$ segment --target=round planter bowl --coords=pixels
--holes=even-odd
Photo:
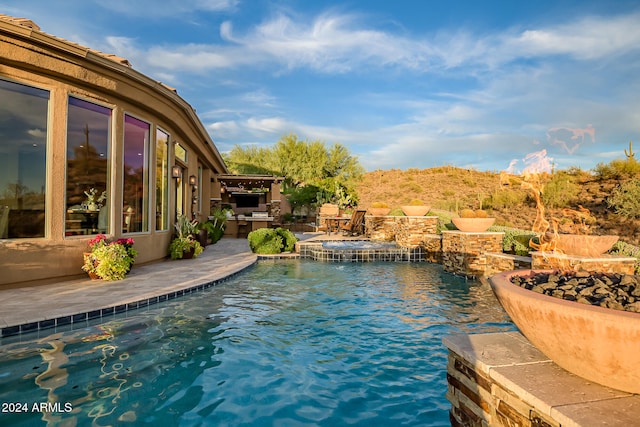
[[[371,207],[367,210],[371,215],[376,216],[385,216],[392,210],[389,208],[375,208]]]
[[[430,206],[429,206],[428,206],[406,205],[408,206],[401,206],[401,208],[403,212],[406,216],[424,216],[429,212],[430,208]]]
[[[576,375],[593,382],[609,387],[631,393],[640,393],[640,313],[610,309],[575,302],[540,294],[511,283],[510,278],[514,276],[524,276],[544,272],[533,270],[520,270],[501,273],[490,277],[489,281],[498,300],[522,333],[536,347],[559,366]]]
[[[556,237],[556,250],[564,254],[589,257],[597,257],[607,252],[618,240],[620,236],[610,235],[601,235],[603,236],[591,235],[558,234]]]
[[[452,218],[451,220],[458,230],[466,232],[484,232],[495,222],[495,218]]]

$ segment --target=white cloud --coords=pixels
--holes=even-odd
[[[287,69],[306,68],[323,73],[343,73],[366,67],[378,69],[390,66],[423,72],[449,70],[467,66],[477,67],[476,72],[521,59],[540,58],[563,55],[580,60],[592,60],[640,49],[640,15],[636,14],[607,18],[588,17],[551,27],[542,27],[516,31],[512,29],[483,36],[461,29],[439,33],[434,36],[402,36],[364,26],[356,15],[326,13],[309,20],[280,13],[272,19],[267,20],[242,34],[236,34],[231,20],[220,24],[220,34],[225,44],[196,44],[152,46],[145,54],[154,67],[174,69],[191,72],[251,65],[266,65]]]

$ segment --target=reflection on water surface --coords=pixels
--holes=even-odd
[[[26,335],[2,339],[0,349],[0,402],[58,403],[54,411],[2,414],[3,424],[46,425],[282,425],[449,425],[446,393],[446,350],[440,341],[444,335],[461,332],[474,333],[515,330],[488,287],[443,273],[440,266],[423,263],[324,264],[307,261],[287,261],[258,264],[235,278],[216,287],[145,310],[136,311],[84,329],[37,336]]]

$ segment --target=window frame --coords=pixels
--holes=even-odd
[[[55,88],[50,86],[45,85],[12,78],[3,74],[0,79],[8,83],[35,89],[40,91],[44,91],[48,93],[45,118],[46,126],[46,134],[44,138],[45,147],[44,152],[45,159],[44,164],[44,191],[45,191],[43,203],[44,217],[44,226],[42,236],[28,237],[12,237],[0,238],[0,242],[11,240],[40,239],[51,239],[51,221],[53,213],[51,211],[52,205],[50,196],[52,188],[52,181],[50,178],[52,169],[51,164],[51,160],[53,156],[52,139],[52,133],[51,129],[53,125],[54,115],[54,109],[56,94]]]
[[[155,157],[152,152],[152,145],[155,152],[155,144],[151,145],[152,136],[155,136],[154,131],[154,123],[150,120],[144,119],[133,112],[123,111],[121,116],[122,120],[121,161],[122,159],[122,165],[119,171],[121,175],[121,180],[120,203],[123,220],[122,227],[122,235],[141,234],[150,234],[152,229],[151,215],[151,181],[153,174],[151,170],[151,165],[152,161]],[[143,152],[144,159],[143,166],[144,167],[142,183],[143,187],[143,193],[142,197],[143,203],[143,212],[146,204],[146,224],[144,219],[142,221],[142,231],[124,232],[125,194],[125,147],[126,119],[127,115],[133,119],[148,124],[148,135]],[[146,225],[146,230],[143,228]]]
[[[106,228],[106,234],[112,234],[114,229],[113,214],[115,205],[113,196],[114,182],[114,177],[115,145],[114,138],[118,111],[117,105],[108,103],[70,91],[65,91],[65,98],[66,107],[65,112],[65,127],[64,132],[65,136],[64,155],[64,212],[66,213],[67,209],[68,163],[68,144],[69,116],[70,98],[73,98],[111,110],[109,121],[107,140],[107,167],[106,186],[107,198],[105,202],[108,214]],[[86,238],[87,235],[67,235],[66,223],[63,229],[63,236],[66,239],[81,238]],[[88,235],[97,235],[98,233]]]

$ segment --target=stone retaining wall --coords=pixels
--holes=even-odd
[[[400,246],[407,247],[417,247],[422,245],[424,235],[437,233],[437,226],[438,216],[413,217],[403,216],[378,216],[366,215],[365,220],[365,224],[366,236],[372,240],[391,241],[397,241]]]
[[[486,253],[487,263],[484,276],[489,277],[501,272],[523,269],[532,269],[532,261],[531,257],[500,253]]]
[[[499,232],[480,232],[442,231],[442,263],[444,270],[451,273],[473,278],[484,276],[488,265],[487,258],[487,253],[498,252],[502,251],[502,240],[505,233]]]
[[[365,215],[365,233],[366,237],[372,240],[385,241],[394,241],[396,234],[396,216],[377,216]]]

